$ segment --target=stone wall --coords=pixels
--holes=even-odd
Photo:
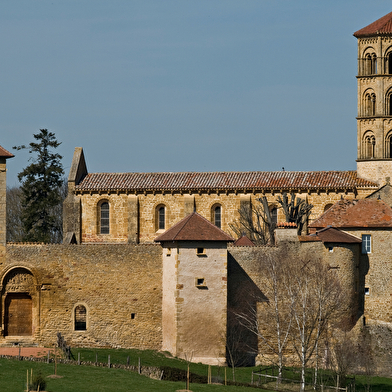
[[[213,221],[213,207],[219,204],[222,208],[222,218],[221,229],[232,235],[230,224],[239,219],[238,211],[241,204],[245,202],[257,204],[257,199],[265,195],[270,206],[278,207],[277,198],[281,194],[272,192],[250,194],[238,193],[212,192],[208,193],[204,192],[192,194],[172,193],[149,193],[134,195],[114,192],[110,193],[83,193],[75,199],[80,197],[82,206],[81,221],[82,242],[123,243],[131,242],[152,243],[157,236],[177,223],[194,209],[208,220]],[[296,194],[314,206],[310,218],[310,223],[324,212],[326,207],[331,205],[340,200],[342,196],[348,199],[363,198],[370,194],[375,189],[360,189],[357,194],[350,192],[345,193],[340,190],[319,193],[313,192]],[[103,201],[108,201],[110,208],[110,234],[99,234],[99,204]],[[158,230],[156,209],[161,206],[165,206],[165,230]],[[70,198],[65,212],[74,213],[76,207],[74,201]],[[278,208],[278,222],[285,221],[283,210]],[[67,218],[65,213],[65,221],[68,222]]]
[[[33,275],[34,285],[31,293],[33,310],[33,340],[45,345],[55,343],[57,332],[61,332],[68,344],[90,346],[132,347],[160,349],[162,339],[161,330],[162,308],[162,262],[160,245],[8,245],[6,258],[0,262],[2,331],[4,333],[6,296],[26,289],[6,283],[11,281],[12,271],[19,267],[19,275],[24,271]],[[87,311],[87,329],[80,331],[75,330],[74,319],[76,305],[83,305]],[[0,344],[7,342],[10,338],[1,336]]]
[[[364,314],[366,319],[377,320],[381,322],[392,323],[392,301],[391,297],[392,289],[392,285],[391,250],[390,245],[392,242],[392,232],[381,229],[366,228],[357,230],[350,230],[349,233],[355,235],[360,238],[363,234],[367,234],[371,235],[371,243],[372,249],[369,254],[359,254],[359,268],[362,279],[359,283],[359,290],[366,288],[366,295],[364,295]]]

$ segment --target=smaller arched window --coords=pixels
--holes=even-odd
[[[270,210],[271,221],[273,225],[274,224],[277,225],[278,219],[278,209],[274,206],[272,206],[272,208]]]
[[[87,329],[87,310],[85,306],[83,305],[77,305],[74,310],[74,327],[75,331],[82,331]]]
[[[369,75],[376,74],[377,74],[377,57],[375,53],[367,53],[364,58],[365,62],[365,74]]]
[[[102,234],[109,234],[110,232],[110,222],[109,203],[106,201],[104,201],[100,203],[99,208],[99,217],[100,215],[99,224],[99,233]]]
[[[160,205],[156,207],[155,215],[156,229],[157,230],[165,230],[166,226],[166,208],[164,205]]]
[[[365,94],[364,101],[364,114],[367,116],[374,116],[376,112],[376,95],[373,93],[369,92]]]
[[[324,208],[324,212],[325,212],[330,209],[333,205],[332,203],[328,203],[330,204],[326,204]]]
[[[221,228],[222,222],[222,207],[219,205],[214,205],[212,208],[212,222],[216,227]]]
[[[371,132],[369,132],[365,135],[364,140],[364,157],[367,158],[374,158],[375,156],[375,143],[376,143],[374,134]]]
[[[385,99],[385,111],[386,115],[392,115],[392,89],[390,89],[387,93]]]
[[[388,74],[392,74],[392,51],[388,53],[387,53],[385,57],[385,73]]]
[[[385,140],[385,158],[392,158],[392,131],[390,131],[387,136]]]

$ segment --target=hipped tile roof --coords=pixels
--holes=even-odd
[[[356,171],[298,171],[294,172],[282,171],[268,172],[257,171],[253,172],[183,172],[173,173],[169,172],[153,173],[91,173],[85,176],[81,182],[75,186],[77,191],[140,191],[173,190],[184,191],[216,189],[220,190],[265,189],[283,189],[287,190],[294,189],[333,189],[378,188],[375,183],[357,177]]]
[[[343,231],[337,229],[333,227],[327,227],[316,232],[316,236],[324,243],[326,242],[331,243],[361,243],[362,241],[361,239],[357,237]]]
[[[0,157],[11,158],[15,156],[1,146],[0,147]]]
[[[195,212],[193,212],[180,221],[155,239],[155,242],[178,241],[218,241],[231,242],[235,240],[223,231],[214,225],[201,215]]]
[[[391,34],[392,32],[392,12],[391,12],[365,27],[355,32],[353,35],[358,38],[371,36],[387,34]]]
[[[240,247],[241,246],[250,246],[252,247],[256,245],[245,235],[244,235],[235,241],[233,245],[236,246]]]
[[[316,220],[309,225],[309,228],[321,228],[329,226],[340,228],[392,228],[392,210],[386,203],[381,200],[373,199],[364,199],[360,200],[341,200],[336,203]]]

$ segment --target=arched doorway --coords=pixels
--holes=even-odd
[[[24,268],[19,267],[13,269],[6,274],[4,278],[1,292],[3,313],[2,316],[4,328],[3,333],[4,337],[17,336],[33,336],[33,301],[35,294],[35,288],[33,276],[31,272]]]

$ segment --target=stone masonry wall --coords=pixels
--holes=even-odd
[[[162,308],[162,261],[160,245],[126,245],[8,245],[6,259],[0,261],[0,277],[2,284],[11,270],[16,267],[24,268],[31,272],[34,278],[36,292],[32,293],[33,301],[33,332],[35,342],[46,345],[55,343],[57,332],[61,332],[69,345],[131,347],[160,349],[162,339],[161,330]],[[87,308],[87,329],[83,331],[74,331],[74,309],[79,303]],[[2,333],[4,331],[4,300],[6,287],[2,287],[1,296]],[[0,336],[0,345],[5,343],[10,339]]]
[[[82,242],[125,243],[129,242],[152,243],[157,236],[174,225],[192,211],[192,203],[197,212],[209,220],[213,221],[212,210],[218,203],[222,208],[222,219],[221,228],[226,232],[233,235],[229,225],[240,218],[238,212],[242,200],[248,200],[252,203],[258,203],[257,199],[264,195],[260,193],[238,193],[212,192],[208,193],[183,194],[179,193],[150,193],[134,195],[128,195],[124,193],[111,193],[107,194],[85,193],[81,195],[82,209]],[[324,211],[327,205],[331,205],[340,200],[342,196],[348,199],[363,198],[370,194],[375,189],[364,189],[355,194],[349,192],[345,193],[338,190],[318,193],[314,192],[296,194],[314,205],[310,218],[310,222],[319,217]],[[110,234],[99,234],[99,227],[98,206],[103,200],[108,201],[110,208]],[[156,209],[160,206],[165,206],[165,230],[158,230]],[[265,192],[269,205],[278,207],[277,199],[278,193]],[[283,210],[278,208],[278,222],[285,221]]]

